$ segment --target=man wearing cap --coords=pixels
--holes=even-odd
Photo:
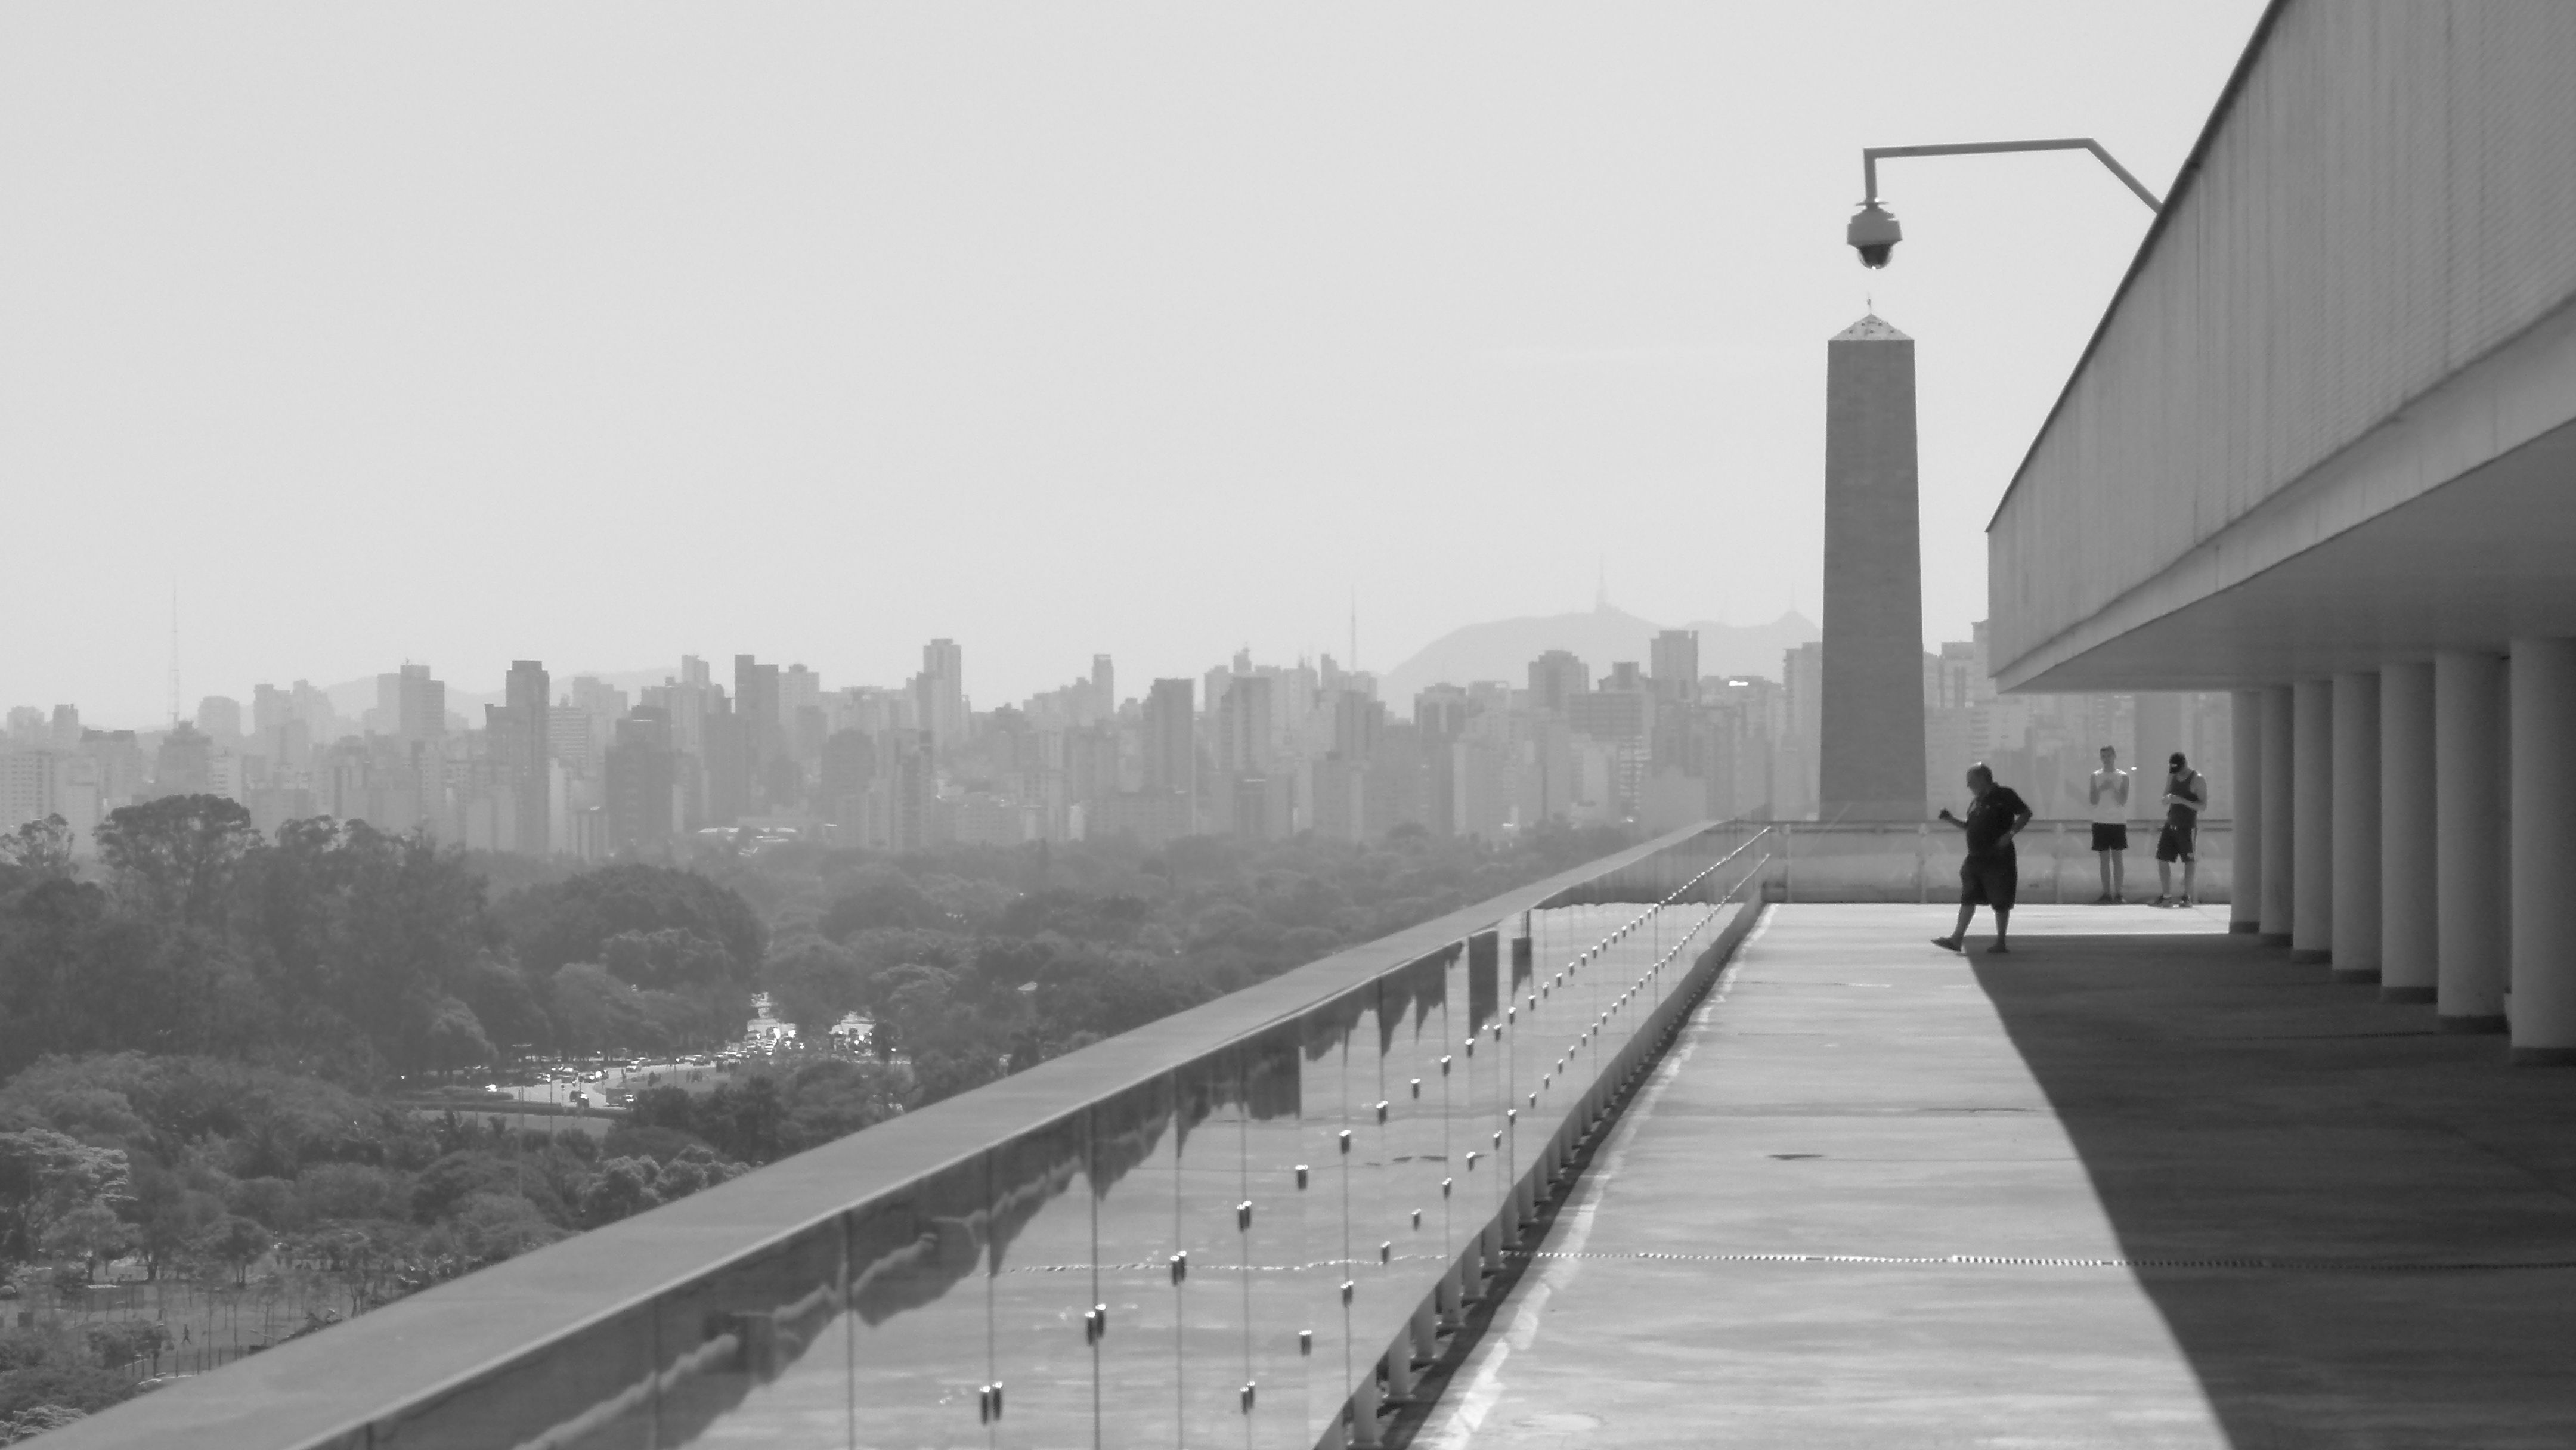
[[[1951,935],[1933,939],[1934,944],[1954,952],[1960,951],[1977,904],[1990,905],[1998,927],[1990,953],[2007,953],[2008,920],[2017,894],[2017,861],[2012,838],[2030,821],[2032,812],[2016,792],[1995,782],[1991,769],[1981,761],[1968,769],[1965,780],[1974,797],[1964,820],[1944,807],[1938,819],[1964,829],[1968,851],[1961,870],[1962,888],[1957,922]]]
[[[2169,758],[2169,771],[2162,800],[2168,815],[2159,835],[2156,850],[2160,892],[2154,905],[2161,907],[2186,907],[2191,906],[2196,865],[2196,822],[2208,794],[2204,778],[2188,766],[2185,755],[2177,750]],[[2182,894],[2172,895],[2171,865],[2178,860],[2183,864]]]

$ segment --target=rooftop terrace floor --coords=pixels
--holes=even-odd
[[[1567,1446],[2565,1446],[2576,1442],[2576,1071],[2506,1068],[2503,1039],[2437,1034],[2430,1007],[2397,1007],[2224,930],[2220,914],[2039,905],[2016,912],[2014,954],[1952,956],[1929,945],[1954,907],[1775,906],[1619,1125],[1414,1444],[1496,1450]]]

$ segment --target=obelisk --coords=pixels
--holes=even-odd
[[[1924,681],[1914,351],[1912,339],[1871,314],[1828,341],[1828,372],[1819,818],[1824,821],[1920,821],[1926,814]]]

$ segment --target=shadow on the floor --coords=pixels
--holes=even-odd
[[[2501,1039],[2437,1035],[2430,1007],[2381,1005],[2373,988],[2343,986],[2241,936],[2035,938],[2013,957],[1974,956],[1976,974],[2073,1140],[2114,1227],[2235,1445],[2564,1446],[2576,1438],[2576,1268],[2576,1248],[2576,1070],[2508,1069]]]

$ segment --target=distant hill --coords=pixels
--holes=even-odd
[[[1528,664],[1546,650],[1565,649],[1585,660],[1598,680],[1615,661],[1633,661],[1650,668],[1650,641],[1664,626],[1607,605],[1590,611],[1489,622],[1462,627],[1437,640],[1382,675],[1380,697],[1401,713],[1423,687],[1439,683],[1464,684],[1479,680],[1501,680],[1526,687]],[[1681,626],[1699,634],[1701,675],[1756,675],[1778,680],[1785,651],[1820,637],[1818,626],[1793,611],[1768,624],[1743,627],[1705,620]]]

